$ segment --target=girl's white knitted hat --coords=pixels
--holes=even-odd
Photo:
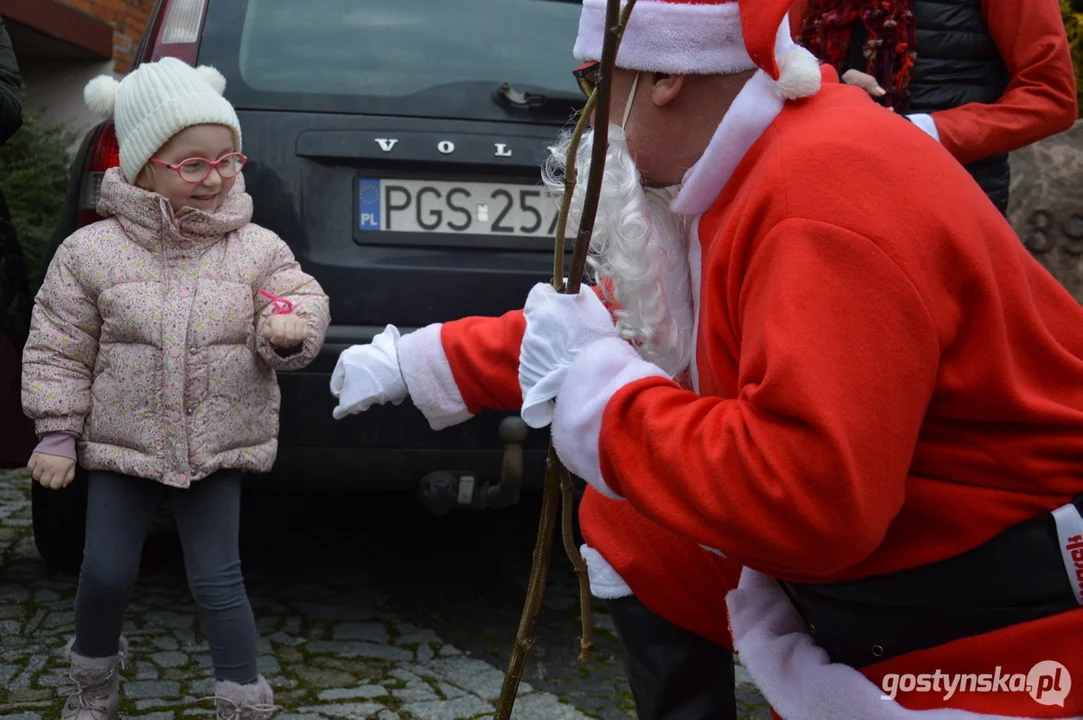
[[[121,171],[128,182],[133,182],[147,161],[177,133],[191,126],[203,124],[219,124],[229,127],[234,135],[237,152],[241,151],[241,130],[238,118],[232,105],[223,97],[226,81],[220,72],[209,66],[194,68],[181,60],[168,57],[152,63],[144,63],[119,81],[110,75],[101,75],[90,81],[84,89],[84,98],[88,107],[103,119],[113,119],[119,144]]]

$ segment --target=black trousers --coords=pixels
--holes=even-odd
[[[258,633],[242,576],[238,542],[242,478],[240,473],[221,471],[192,484],[189,489],[167,488],[155,481],[108,472],[90,472],[88,480],[88,504],[85,551],[75,602],[75,653],[92,659],[116,655],[128,600],[138,578],[144,542],[159,503],[167,493],[171,496],[175,518],[181,539],[189,585],[203,619],[217,679],[245,685],[257,681]]]
[[[638,720],[736,720],[735,680],[733,656],[730,651],[667,621],[655,614],[633,596],[607,601],[619,638],[629,683],[636,702]]]

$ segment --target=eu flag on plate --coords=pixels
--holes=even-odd
[[[380,179],[359,179],[359,229],[380,231],[381,227],[381,194]]]

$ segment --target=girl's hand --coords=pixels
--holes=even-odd
[[[301,344],[307,335],[307,327],[305,321],[293,314],[277,314],[269,317],[263,325],[263,335],[271,344],[281,348],[291,348]]]
[[[849,69],[842,75],[841,80],[845,83],[859,87],[866,91],[871,97],[878,98],[886,95],[886,91],[881,87],[873,76],[853,69]]]
[[[74,478],[76,462],[69,458],[39,453],[33,453],[28,463],[28,467],[32,472],[34,480],[38,481],[42,486],[56,490],[62,489],[72,482]]]

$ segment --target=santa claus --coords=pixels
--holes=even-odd
[[[561,460],[590,486],[580,510],[592,591],[600,597],[632,597],[661,618],[724,648],[730,642],[778,716],[786,720],[1073,718],[1083,716],[1083,399],[1083,308],[1031,257],[996,207],[947,151],[915,125],[875,104],[789,39],[786,1],[638,0],[620,46],[612,88],[610,143],[591,260],[600,287],[564,296],[539,283],[521,310],[498,318],[466,318],[401,335],[390,325],[373,343],[344,351],[332,379],[337,418],[409,396],[437,430],[489,408],[517,408],[534,428],[549,425]],[[604,33],[605,0],[585,0],[575,49],[579,80],[589,89]],[[733,717],[730,698],[677,710],[639,707],[644,717]],[[542,177],[559,194],[563,147],[558,145]],[[584,179],[590,138],[576,160]]]

